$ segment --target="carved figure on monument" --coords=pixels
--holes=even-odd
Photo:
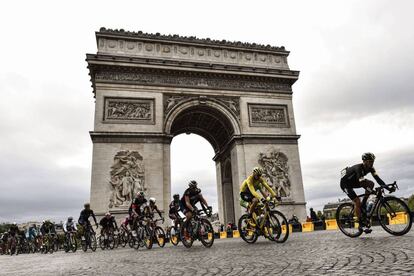
[[[146,120],[151,118],[151,108],[149,103],[129,102],[121,101],[109,100],[107,106],[107,110],[106,119],[115,119],[119,120],[121,119],[125,119],[129,120],[136,119]]]
[[[184,99],[182,98],[184,97],[176,96],[170,96],[166,101],[166,107],[165,109],[166,113],[170,110],[177,104]]]
[[[264,172],[264,176],[268,182],[272,187],[277,194],[282,197],[289,197],[291,190],[291,186],[289,173],[288,160],[287,156],[283,153],[279,151],[273,150],[267,155],[263,153],[260,153],[258,162],[263,168]]]
[[[239,103],[238,99],[219,98],[218,98],[217,100],[218,100],[227,106],[229,110],[235,114],[239,119],[240,112],[239,107]]]
[[[114,158],[114,163],[111,167],[110,177],[112,178],[109,181],[112,192],[109,205],[110,208],[117,207],[127,207],[133,197],[137,192],[146,190],[145,185],[143,158],[137,151],[130,151],[121,151],[116,154]]]

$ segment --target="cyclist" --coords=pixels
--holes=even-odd
[[[0,252],[4,253],[2,254],[7,254],[8,250],[8,244],[9,234],[7,231],[3,233],[0,238]]]
[[[55,225],[49,220],[44,220],[42,224],[40,230],[40,231],[43,237],[44,236],[48,234],[56,234]]]
[[[129,208],[129,214],[133,219],[133,223],[132,228],[134,229],[136,225],[143,217],[143,212],[145,208],[147,205],[147,200],[145,197],[145,193],[142,191],[137,193],[137,195],[132,202]]]
[[[108,234],[115,231],[119,231],[119,229],[116,221],[114,216],[112,216],[110,212],[107,212],[104,217],[100,220],[99,224],[101,225],[101,235]]]
[[[130,216],[126,216],[124,220],[121,223],[121,227],[120,225],[121,229],[122,229],[127,233],[129,233],[128,224],[131,228],[132,226],[132,218]]]
[[[37,225],[33,224],[30,226],[29,227],[27,231],[27,236],[29,241],[33,241],[35,240],[37,236],[36,226]]]
[[[245,202],[251,203],[250,208],[248,208],[248,214],[253,217],[254,212],[259,201],[264,202],[271,199],[270,197],[266,195],[266,191],[274,198],[279,199],[276,194],[263,177],[262,178],[263,170],[259,167],[255,167],[252,174],[245,180],[243,182],[240,189],[240,196],[241,200],[240,203],[243,207]],[[256,191],[260,190],[261,195]]]
[[[173,196],[173,200],[169,205],[169,218],[174,222],[174,226],[177,227],[179,223],[180,217],[179,213],[181,209],[181,204],[179,194],[174,194]]]
[[[156,199],[152,197],[149,200],[149,204],[146,208],[146,217],[151,218],[151,220],[154,216],[154,212],[156,211],[161,219],[163,219],[162,220],[164,224],[164,219],[161,212],[158,208],[156,204]]]
[[[67,235],[71,232],[74,232],[78,230],[77,227],[76,221],[74,221],[72,216],[69,216],[65,222],[64,222],[63,226],[63,230],[65,234],[66,235]]]
[[[365,206],[370,194],[373,190],[375,184],[371,181],[363,177],[369,173],[371,173],[374,178],[379,185],[384,188],[391,192],[395,189],[387,187],[385,183],[378,175],[376,171],[373,166],[376,157],[373,153],[367,152],[362,155],[362,163],[360,163],[350,167],[347,167],[341,171],[341,175],[340,186],[341,188],[355,204],[355,215],[360,223],[359,224],[359,228],[362,228],[364,225],[364,220],[361,216],[361,209],[365,210]],[[356,194],[354,190],[356,188],[365,188],[365,194],[361,204],[360,198]],[[367,229],[365,233],[369,233],[371,229]]]
[[[17,243],[17,241],[19,233],[19,229],[16,222],[13,222],[9,229],[8,234],[8,244],[7,248],[11,250],[11,248],[12,248],[16,247]],[[16,252],[17,254],[17,249]]]
[[[181,203],[182,211],[186,217],[186,219],[184,223],[185,229],[187,229],[189,221],[190,221],[193,215],[193,213],[196,209],[195,204],[200,203],[203,209],[207,212],[206,207],[208,208],[210,215],[211,213],[212,207],[207,205],[209,204],[207,202],[204,198],[202,194],[200,189],[198,188],[198,184],[195,180],[191,180],[188,185],[188,187],[185,191],[181,199]]]
[[[90,225],[89,219],[92,215],[92,217],[95,223],[96,228],[98,229],[98,224],[94,213],[93,210],[90,209],[90,205],[89,203],[85,203],[84,205],[84,209],[81,211],[80,216],[78,220],[78,223],[83,226],[82,227],[86,228],[85,227]]]

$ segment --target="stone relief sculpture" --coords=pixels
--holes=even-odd
[[[231,112],[240,120],[240,109],[239,100],[238,98],[222,97],[207,97],[203,96],[203,100],[208,99],[214,101],[223,105]],[[182,102],[196,99],[200,99],[200,97],[193,97],[189,96],[185,97],[183,96],[169,95],[171,96],[166,96],[166,98],[164,106],[165,110],[165,114],[166,114],[173,108],[177,105],[182,103]]]
[[[258,161],[259,165],[263,168],[264,172],[264,177],[272,187],[277,194],[282,197],[289,197],[291,190],[291,185],[289,173],[288,159],[285,154],[277,150],[273,150],[268,154],[260,153]]]
[[[271,123],[284,124],[286,120],[285,119],[285,113],[283,109],[282,108],[278,109],[258,108],[252,108],[252,115],[251,113],[252,118],[252,122],[265,123]]]
[[[280,127],[289,127],[289,122],[288,118],[287,105],[252,104],[248,103],[249,115],[249,122],[251,126]]]
[[[216,100],[217,100],[223,104],[226,105],[227,108],[240,119],[240,111],[239,100],[235,98],[216,98]]]
[[[151,120],[152,116],[151,103],[149,102],[129,101],[121,100],[107,99],[106,106],[105,119],[114,120]]]
[[[109,184],[112,192],[110,199],[109,208],[120,207],[127,207],[137,192],[146,190],[145,182],[143,158],[138,151],[121,151],[116,154],[114,158],[114,163],[111,167]]]
[[[173,107],[188,98],[189,97],[185,98],[181,96],[171,96],[167,98],[166,103],[165,109],[165,113],[169,113],[167,112],[173,108]]]
[[[292,89],[290,83],[277,82],[271,79],[264,81],[265,80],[260,81],[241,78],[237,79],[233,79],[216,76],[203,77],[197,76],[185,76],[177,75],[172,73],[168,74],[161,73],[153,74],[142,72],[99,72],[95,74],[95,80],[98,81],[102,80],[107,81],[107,80],[123,82],[131,82],[144,85],[170,85],[182,87],[207,87],[224,89],[228,90],[239,89],[243,90],[274,91],[282,90],[287,91],[291,91]]]

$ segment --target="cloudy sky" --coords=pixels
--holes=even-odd
[[[204,1],[139,1],[100,1],[66,2],[50,1],[3,1],[0,5],[0,193],[0,221],[23,221],[46,218],[62,219],[69,215],[77,216],[84,202],[89,199],[92,147],[88,132],[93,129],[94,102],[84,55],[96,52],[95,32],[102,26],[129,30],[243,41],[284,46],[290,51],[289,64],[292,69],[301,71],[300,78],[294,86],[294,104],[298,134],[302,135],[299,143],[307,207],[322,208],[323,204],[343,196],[338,186],[339,171],[344,167],[359,162],[361,153],[369,150],[377,154],[376,168],[387,183],[397,179],[400,184],[399,196],[414,194],[414,56],[413,1]],[[194,135],[174,137],[172,148],[172,167],[173,191],[181,192],[188,179],[197,178],[203,186],[210,202],[216,202],[215,173],[212,148],[205,140]],[[194,156],[194,150],[200,150],[200,154]]]

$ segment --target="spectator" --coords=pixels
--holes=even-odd
[[[310,213],[311,221],[314,222],[319,220],[317,215],[313,209],[314,208],[310,208]]]
[[[299,219],[296,217],[298,216],[292,215],[292,217],[289,221],[290,224],[299,224]]]

